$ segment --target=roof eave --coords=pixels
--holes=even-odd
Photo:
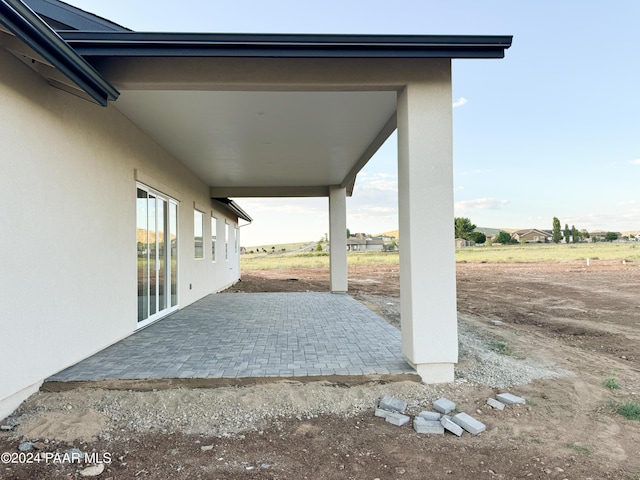
[[[108,82],[81,56],[45,22],[24,3],[20,0],[0,0],[0,22],[17,37],[87,94],[91,98],[100,105],[106,106],[108,102],[117,99],[119,92]]]
[[[287,58],[503,58],[505,50],[511,46],[512,36],[397,35],[250,34],[162,33],[132,32],[101,32],[61,31],[60,35],[82,56],[171,57],[264,57]]]
[[[211,199],[221,204],[229,210],[238,217],[250,223],[254,220],[251,217],[236,203],[232,200],[228,198],[213,198]]]

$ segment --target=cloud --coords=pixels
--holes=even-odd
[[[308,198],[242,198],[237,200],[245,211],[253,213],[254,218],[264,214],[305,215],[328,215],[326,199]]]
[[[498,200],[494,198],[482,198],[478,199],[468,200],[456,202],[454,206],[456,211],[483,210],[496,210],[502,208],[510,202],[507,200]]]
[[[637,159],[631,160],[628,162],[631,164],[637,165],[640,165],[640,158]]]
[[[452,105],[454,109],[455,108],[460,107],[468,103],[468,101],[467,99],[463,97],[459,97],[458,99],[454,101]]]

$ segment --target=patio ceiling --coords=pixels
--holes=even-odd
[[[121,90],[121,94],[114,106],[207,183],[215,197],[270,196],[323,196],[328,194],[328,185],[338,185],[351,188],[356,174],[395,127],[396,91],[205,91],[183,90]]]
[[[255,34],[225,34],[62,31],[60,36],[117,87],[121,94],[114,105],[210,186],[212,197],[328,196],[330,187],[338,186],[352,193],[356,175],[395,129],[397,95],[410,81],[450,84],[449,73],[442,79],[439,72],[449,71],[451,58],[502,58],[511,41],[509,36]]]

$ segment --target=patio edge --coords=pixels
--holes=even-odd
[[[42,384],[39,391],[46,392],[63,392],[78,389],[92,389],[146,391],[163,390],[182,388],[194,389],[201,388],[239,387],[277,383],[291,383],[295,384],[324,383],[336,386],[353,386],[371,383],[386,383],[410,381],[411,382],[422,383],[421,377],[416,374],[407,373],[403,374],[340,375],[335,375],[296,377],[253,377],[231,378],[179,378],[157,379],[124,379],[85,381],[47,381]]]

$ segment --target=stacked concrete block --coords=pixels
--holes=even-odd
[[[405,401],[389,396],[385,396],[380,400],[379,405],[375,412],[375,416],[383,418],[389,423],[398,426],[402,426],[409,422],[411,418],[403,414],[407,408],[407,404]]]
[[[465,430],[473,435],[476,435],[482,432],[486,429],[485,425],[469,415],[463,412],[454,416],[451,421],[461,427]]]
[[[428,421],[439,421],[441,416],[439,413],[430,411],[422,411],[424,412],[420,412],[418,416]]]
[[[402,426],[404,425],[410,421],[410,417],[397,412],[389,412],[385,418],[386,422],[390,423],[397,426]]]
[[[443,397],[442,397],[437,400],[433,402],[433,407],[436,411],[441,413],[445,415],[456,409],[455,403]]]
[[[393,397],[388,396],[384,396],[379,403],[379,408],[389,411],[394,412],[404,413],[408,407],[407,402]]]
[[[504,410],[505,406],[505,404],[497,400],[492,398],[488,398],[486,403],[491,407],[498,410]]]
[[[460,426],[453,422],[451,417],[445,414],[440,421],[444,429],[445,429],[458,436],[461,436],[464,430]]]
[[[509,393],[501,393],[496,396],[497,400],[506,405],[521,404],[526,404],[526,399]]]
[[[441,423],[437,420],[427,420],[420,416],[414,417],[413,426],[414,430],[419,434],[444,434],[444,428]]]
[[[380,408],[376,408],[374,415],[377,417],[384,418],[386,418],[389,413],[393,413],[392,412]]]

